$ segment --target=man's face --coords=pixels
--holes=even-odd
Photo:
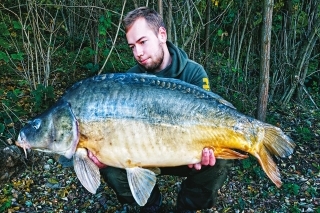
[[[135,58],[139,64],[143,66],[147,70],[151,72],[156,72],[162,70],[161,65],[163,61],[164,55],[163,47],[162,46],[165,41],[162,36],[160,32],[157,34],[150,28],[144,18],[138,18],[134,23],[129,29],[126,34],[127,41],[129,46],[132,50]]]

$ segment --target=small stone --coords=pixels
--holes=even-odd
[[[45,164],[44,167],[45,170],[50,170],[50,165],[49,164]]]
[[[49,158],[51,159],[48,159],[47,163],[53,165],[54,162],[53,159]]]

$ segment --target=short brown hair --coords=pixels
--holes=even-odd
[[[146,7],[139,7],[132,11],[131,11],[124,17],[123,22],[125,29],[126,33],[129,29],[137,19],[141,18],[145,18],[146,21],[150,28],[157,34],[160,27],[165,27],[162,17],[153,9]]]

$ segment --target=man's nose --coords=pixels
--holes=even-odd
[[[143,54],[143,48],[139,46],[136,46],[136,53],[138,57],[142,56]]]

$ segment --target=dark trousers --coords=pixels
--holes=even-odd
[[[225,160],[217,159],[215,166],[202,166],[201,170],[190,169],[188,166],[168,167],[161,168],[161,175],[173,175],[183,177],[187,177],[182,183],[177,200],[177,209],[180,210],[186,209],[187,210],[197,210],[210,208],[215,205],[218,190],[223,184],[227,177],[227,173],[232,165],[233,160]],[[109,167],[99,170],[104,180],[115,192],[120,203],[125,204],[123,203],[133,204],[135,201],[131,193],[127,178],[126,170],[108,166]],[[161,195],[157,184],[155,186],[145,206],[150,206],[158,203]]]

